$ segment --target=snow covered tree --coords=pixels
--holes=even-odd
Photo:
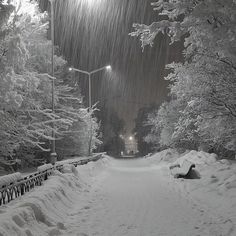
[[[149,114],[145,125],[150,125],[151,129],[150,133],[145,137],[146,142],[156,144],[157,147],[159,142],[161,147],[166,147],[185,148],[183,147],[193,148],[195,142],[185,130],[181,129],[178,124],[181,120],[182,111],[181,111],[184,106],[185,105],[178,102],[180,101],[172,100],[173,101],[163,103],[159,109],[154,112]]]
[[[157,105],[155,104],[153,104],[147,107],[143,107],[139,109],[137,116],[135,119],[135,128],[133,129],[133,133],[135,133],[135,137],[137,141],[137,145],[139,153],[139,154],[143,156],[153,151],[155,145],[153,146],[152,142],[148,142],[144,139],[151,131],[151,127],[153,126],[147,123],[146,123],[148,116],[148,114],[154,112],[152,111],[157,110]],[[150,119],[151,121],[151,117],[149,117]]]
[[[143,47],[147,45],[152,45],[155,38],[159,32],[166,33],[170,36],[172,44],[173,43],[180,40],[183,36],[185,39],[185,55],[189,58],[198,54],[198,55],[205,54],[209,56],[214,56],[223,63],[229,64],[234,67],[235,57],[235,27],[235,16],[236,4],[234,0],[221,1],[213,0],[192,0],[188,1],[184,0],[160,0],[153,3],[152,4],[158,12],[158,14],[165,17],[165,20],[161,20],[158,22],[154,22],[149,26],[141,24],[134,24],[135,30],[137,30],[130,35],[136,36],[140,35]]]
[[[158,22],[154,22],[149,26],[141,24],[134,24],[135,30],[131,35],[136,36],[140,35],[143,47],[147,45],[152,45],[157,34],[161,32],[169,35],[172,43],[184,39],[185,51],[184,49],[185,63],[174,63],[168,66],[171,72],[166,79],[170,81],[171,96],[175,104],[172,110],[176,110],[180,114],[174,125],[171,137],[175,144],[180,141],[189,141],[195,146],[207,145],[208,149],[219,146],[226,149],[236,151],[235,139],[236,125],[236,83],[235,79],[236,65],[236,4],[234,0],[220,1],[204,0],[200,1],[190,0],[191,1],[179,0],[159,0],[152,4],[161,16],[164,18]]]
[[[82,100],[81,96],[74,96],[72,93],[73,89],[65,82],[67,74],[62,71],[68,71],[66,67],[66,62],[61,56],[54,55],[55,67],[55,74],[56,78],[53,78],[49,75],[51,62],[51,41],[47,39],[48,21],[46,13],[40,13],[36,1],[11,1],[14,7],[12,11],[5,14],[5,21],[1,17],[0,40],[1,59],[0,64],[0,112],[2,122],[0,126],[1,135],[0,140],[0,152],[1,156],[8,156],[21,145],[36,147],[46,151],[50,149],[45,145],[45,141],[52,140],[51,134],[52,130],[52,123],[54,123],[54,129],[57,139],[62,138],[78,119],[87,122],[94,119],[87,118],[92,116],[91,111],[85,115],[81,105]],[[51,79],[55,79],[55,112],[56,113],[52,113],[51,106],[51,83]],[[8,9],[6,5],[1,4],[1,9]],[[92,134],[96,133],[95,130]]]
[[[47,72],[41,73],[32,63],[37,56],[42,52],[47,52],[43,58],[47,58],[48,51],[50,44],[46,37],[47,25],[44,13],[40,13],[35,2],[25,1],[12,1],[14,8],[13,12],[9,15],[7,21],[2,25],[1,32],[7,31],[1,41],[1,48],[4,48],[5,52],[3,59],[1,61],[1,109],[4,114],[8,116],[7,122],[3,123],[2,127],[10,121],[15,124],[14,128],[14,132],[11,132],[11,127],[6,129],[4,142],[7,142],[7,136],[14,144],[9,144],[14,149],[20,145],[29,145],[36,146],[43,149],[43,144],[42,140],[47,139],[51,139],[50,133],[52,129],[50,124],[55,121],[62,123],[60,118],[51,113],[51,111],[47,105],[50,100],[49,96],[51,86],[50,77]],[[36,60],[38,65],[45,63],[48,67],[48,61],[42,61]],[[56,60],[56,65],[61,66],[61,60]],[[68,124],[68,121],[63,122]]]
[[[175,131],[175,136],[185,133],[190,140],[194,140],[200,146],[205,146],[208,142],[209,149],[219,145],[228,149],[232,150],[232,144],[235,143],[235,130],[236,120],[234,115],[235,111],[236,94],[235,93],[236,85],[233,74],[233,69],[224,64],[210,61],[204,66],[196,66],[196,63],[187,63],[183,66],[178,64],[173,64],[174,73],[169,75],[167,78],[173,82],[171,89],[171,95],[180,103],[185,103],[181,111],[181,115],[177,124]],[[222,130],[219,126],[220,122],[221,124]],[[229,135],[224,135],[226,131]],[[218,130],[217,136],[216,134],[216,130]]]
[[[97,116],[100,121],[101,125],[101,129],[103,145],[100,148],[100,150],[110,153],[112,155],[120,155],[121,151],[124,151],[124,142],[120,135],[124,133],[124,120],[121,119],[113,108],[109,107],[103,107],[100,112],[97,113]]]
[[[8,47],[6,43],[9,37],[11,30],[7,26],[9,18],[14,8],[10,3],[3,3],[3,1],[0,1],[0,60],[0,95],[1,93],[0,99],[1,103],[0,108],[0,117],[1,121],[0,128],[0,155],[5,156],[10,155],[17,146],[21,138],[18,132],[17,126],[17,122],[12,111],[8,108],[7,104],[8,104],[10,100],[13,100],[13,107],[21,100],[19,96],[17,96],[16,92],[11,91],[14,85],[14,80],[7,81],[9,77],[6,76],[6,70]]]
[[[64,132],[63,138],[59,140],[56,142],[57,152],[58,156],[62,157],[77,156],[84,156],[88,154],[89,144],[91,138],[91,150],[92,150],[96,149],[99,144],[101,144],[101,142],[98,138],[99,126],[96,118],[91,114],[94,113],[94,109],[90,112],[86,109],[80,109],[80,114],[81,112],[80,119],[77,119],[79,120],[73,123],[73,124],[68,131]]]

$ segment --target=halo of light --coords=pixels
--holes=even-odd
[[[107,65],[106,68],[107,70],[111,70],[112,69],[111,65]]]

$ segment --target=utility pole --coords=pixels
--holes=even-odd
[[[52,96],[52,112],[54,115],[55,111],[55,87],[54,74],[55,76],[54,69],[54,44],[55,40],[54,35],[54,0],[50,0],[51,6],[51,41],[52,45],[51,52],[51,76],[53,77],[52,82],[52,92],[51,90]],[[54,127],[55,129],[54,122],[52,122],[52,140],[50,157],[50,161],[53,165],[57,160],[57,156],[55,148],[55,134]]]

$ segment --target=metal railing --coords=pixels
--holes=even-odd
[[[39,171],[29,175],[15,182],[10,183],[6,185],[0,186],[0,206],[4,205],[17,198],[24,195],[27,191],[28,192],[36,186],[41,186],[43,182],[47,180],[50,175],[52,175],[54,169],[55,170],[62,171],[63,167],[63,164],[57,164],[54,166],[44,171]],[[72,164],[76,167],[79,165],[83,165],[89,163],[87,162],[96,161],[103,157],[103,153],[99,154],[97,154],[91,157],[86,159],[76,160],[69,162],[68,160],[67,164]]]

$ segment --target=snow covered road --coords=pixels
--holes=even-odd
[[[171,181],[164,170],[161,166],[152,166],[143,159],[137,159],[133,160],[112,160],[110,165],[104,171],[97,175],[94,181],[86,194],[87,194],[86,200],[82,202],[78,202],[78,204],[70,214],[65,224],[66,230],[63,235],[84,236],[122,236],[124,235],[131,236],[203,236],[226,235],[214,225],[212,217],[200,207],[174,186],[174,181]]]

